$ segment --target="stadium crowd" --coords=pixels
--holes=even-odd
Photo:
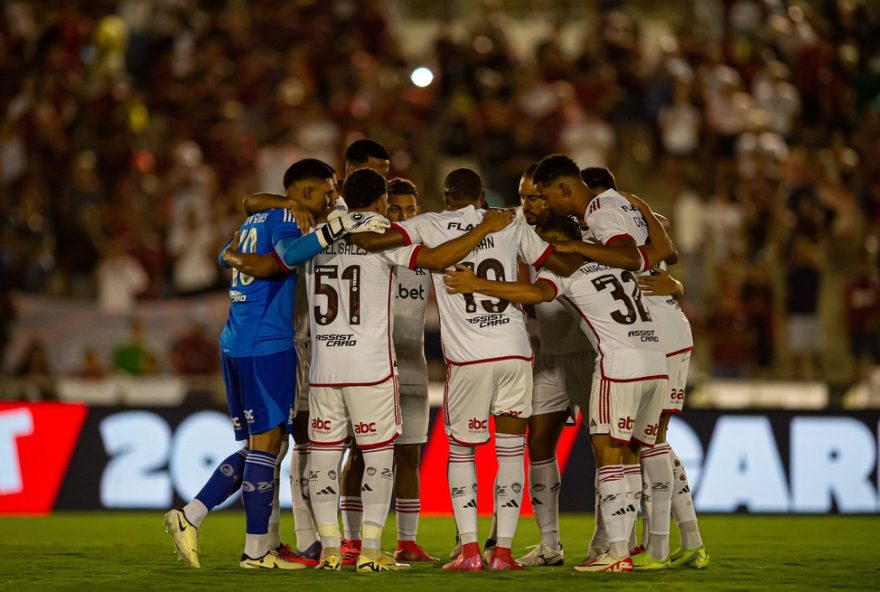
[[[609,166],[624,188],[640,194],[672,220],[691,319],[703,345],[705,369],[714,376],[793,376],[849,380],[880,359],[880,286],[877,263],[880,226],[880,14],[863,1],[720,0],[680,4],[684,15],[670,32],[650,41],[644,33],[652,18],[643,3],[603,2],[587,19],[559,23],[527,53],[515,51],[503,16],[491,8],[462,35],[452,25],[440,27],[429,56],[403,54],[399,22],[382,1],[250,3],[144,0],[78,2],[6,2],[0,38],[0,347],[8,340],[15,317],[13,291],[95,299],[108,314],[134,314],[137,300],[199,294],[222,289],[225,279],[215,265],[217,251],[241,218],[241,197],[257,190],[276,190],[288,163],[307,155],[340,165],[342,149],[357,137],[371,136],[390,148],[392,171],[416,182],[429,205],[440,206],[436,189],[445,172],[463,165],[482,171],[493,205],[514,205],[521,171],[546,153],[565,152],[582,166]],[[26,373],[46,362],[37,343],[25,360],[5,360],[4,367]],[[422,62],[434,69],[435,83],[420,89],[410,82],[410,70]],[[567,28],[578,30],[579,45],[574,52],[560,40]],[[849,344],[849,353],[836,352],[835,343]]]

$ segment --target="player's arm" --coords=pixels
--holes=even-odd
[[[675,252],[674,246],[667,232],[662,223],[646,203],[636,195],[627,192],[623,192],[624,197],[639,210],[646,221],[649,238],[649,242],[638,248],[646,259],[644,268],[648,268],[662,261],[667,261]]]
[[[535,284],[518,282],[501,282],[477,277],[469,267],[462,265],[456,265],[456,271],[447,271],[443,278],[449,293],[479,293],[494,298],[504,299],[516,303],[533,305],[543,302],[549,302],[555,299],[556,291],[551,283],[539,280]]]
[[[291,212],[297,224],[304,234],[308,232],[315,226],[316,222],[315,218],[310,212],[300,205],[285,196],[268,193],[256,193],[243,198],[242,203],[245,210],[248,215],[259,212],[275,209],[286,209]]]
[[[328,218],[328,222],[306,236],[302,236],[297,226],[293,229],[287,228],[273,236],[274,249],[272,253],[279,265],[288,270],[314,257],[330,244],[347,235],[366,232],[383,233],[391,226],[387,219],[375,212],[360,212],[356,211],[338,215]]]
[[[503,210],[493,209],[486,212],[481,222],[471,230],[456,238],[431,248],[423,247],[416,253],[415,266],[436,271],[441,271],[468,256],[488,234],[502,230],[514,220],[515,212],[511,210]]]
[[[571,275],[581,267],[585,263],[585,259],[582,255],[574,253],[558,253],[554,251],[549,254],[541,267],[548,269],[563,277],[567,277]]]
[[[654,213],[669,237],[671,242],[671,235],[672,229],[670,220],[664,216],[658,213]],[[672,252],[665,260],[669,265],[675,265],[679,259],[679,254],[675,245],[674,240],[671,244]]]
[[[348,240],[357,246],[369,252],[376,252],[394,248],[402,247],[407,245],[406,239],[396,226],[392,225],[390,231],[383,234],[366,232],[350,236]]]
[[[580,240],[573,240],[556,243],[555,250],[560,253],[572,253],[577,254],[587,259],[612,267],[634,271],[639,271],[643,269],[643,258],[633,238],[628,236],[622,236],[610,244],[591,243]]]
[[[673,277],[666,271],[660,268],[654,268],[650,275],[639,276],[637,279],[640,289],[644,295],[673,296],[676,300],[681,301],[684,296],[684,289],[682,283]]]

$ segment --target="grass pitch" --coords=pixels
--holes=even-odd
[[[169,537],[163,531],[162,512],[130,512],[60,513],[47,518],[0,518],[0,589],[5,590],[245,590],[305,590],[309,592],[352,589],[356,586],[388,592],[402,590],[506,591],[531,590],[563,591],[603,588],[617,590],[769,590],[880,589],[880,556],[876,551],[876,533],[880,528],[880,517],[846,516],[792,517],[784,516],[707,516],[700,519],[701,528],[712,559],[711,567],[702,571],[687,569],[631,574],[580,574],[571,568],[581,561],[592,529],[592,515],[563,515],[562,532],[567,555],[565,568],[531,568],[521,573],[446,573],[437,565],[416,565],[409,573],[355,574],[352,567],[338,573],[303,570],[293,572],[241,570],[237,563],[243,544],[244,515],[240,512],[221,512],[207,517],[201,532],[202,570],[187,569],[176,560]],[[428,552],[446,559],[453,542],[454,528],[451,518],[422,518],[419,539]],[[522,519],[515,543],[517,555],[539,539],[533,519]],[[393,513],[384,537],[386,550],[394,550]],[[286,512],[282,526],[287,540],[293,542],[291,520]],[[488,522],[481,519],[481,534],[488,531]]]

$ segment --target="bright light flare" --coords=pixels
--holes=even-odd
[[[412,83],[421,88],[425,88],[431,84],[434,78],[433,72],[428,67],[418,67],[411,72],[411,79]]]

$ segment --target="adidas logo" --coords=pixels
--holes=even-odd
[[[622,516],[629,512],[634,510],[633,509],[631,505],[627,507],[623,507],[616,511],[611,515],[615,516]]]
[[[501,506],[501,507],[506,508],[516,508],[520,507],[516,500],[509,500],[509,501]]]
[[[686,485],[683,489],[679,490],[678,493],[679,495],[689,493],[690,491],[690,489],[688,485]]]
[[[462,506],[462,508],[476,508],[477,506],[475,499],[471,499],[471,500]]]
[[[317,492],[317,495],[336,495],[336,491],[331,487],[329,486]]]
[[[531,504],[534,506],[539,505],[543,505],[543,503],[539,501],[537,497],[533,497],[532,499],[531,497]]]
[[[371,492],[375,491],[368,485],[370,484],[363,484],[362,488],[361,489],[362,492]]]
[[[591,419],[589,425],[591,427],[597,427],[598,424],[597,423],[595,419]]]

